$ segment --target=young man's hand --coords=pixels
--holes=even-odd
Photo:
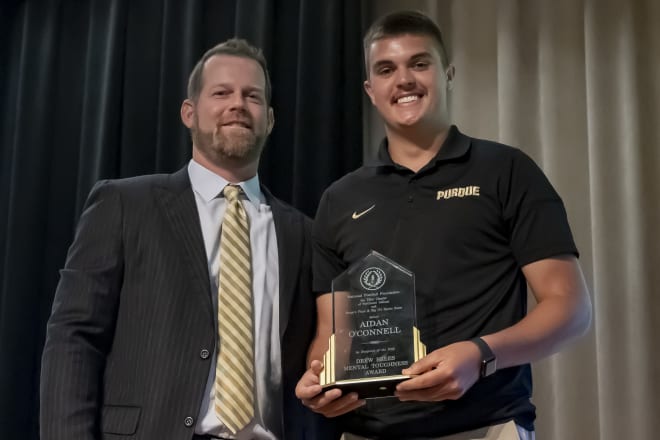
[[[323,364],[317,360],[313,360],[311,364],[310,368],[306,371],[296,386],[296,395],[302,402],[306,406],[312,410],[327,417],[335,417],[350,412],[365,404],[365,399],[359,399],[357,393],[349,393],[343,397],[341,389],[333,389],[323,393],[319,380],[319,375],[323,369]]]
[[[480,363],[481,355],[478,347],[473,342],[463,341],[435,350],[406,369],[401,372],[407,375],[419,375],[397,385],[395,394],[401,401],[430,401],[455,400],[461,397],[479,379]]]

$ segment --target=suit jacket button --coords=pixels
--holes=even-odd
[[[200,355],[201,359],[208,359],[210,355],[210,354],[209,350],[205,349],[203,349],[200,351]]]
[[[187,427],[192,427],[194,423],[194,418],[189,416],[184,419],[184,425]]]

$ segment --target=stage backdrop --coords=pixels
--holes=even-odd
[[[594,320],[591,332],[571,349],[533,366],[535,390],[533,400],[538,407],[537,438],[541,440],[657,440],[660,409],[660,232],[660,92],[660,1],[650,0],[371,0],[367,17],[402,8],[415,8],[431,14],[443,28],[457,73],[450,102],[454,121],[468,134],[493,139],[519,147],[532,156],[544,170],[565,202],[594,303]],[[375,147],[383,126],[375,115],[366,107],[371,150]]]
[[[660,221],[660,124],[660,3],[654,0],[339,0],[96,0],[3,0],[0,11],[0,438],[37,440],[38,378],[45,327],[58,277],[85,196],[96,179],[172,171],[184,165],[190,155],[190,143],[178,115],[188,73],[205,49],[236,34],[264,48],[273,75],[276,125],[262,163],[261,176],[274,192],[312,215],[322,188],[372,154],[382,134],[382,125],[362,93],[361,36],[365,23],[388,10],[413,7],[429,12],[443,27],[458,74],[450,101],[454,119],[465,132],[519,146],[538,161],[565,200],[592,294],[595,314],[592,331],[572,349],[534,365],[539,440],[616,440],[627,438],[654,440],[660,405],[660,360],[656,349],[660,334],[660,245],[660,237],[655,227]]]
[[[1,440],[38,439],[38,377],[46,323],[58,277],[84,201],[93,183],[99,179],[178,170],[191,157],[190,139],[178,116],[190,70],[205,50],[232,36],[244,37],[264,49],[272,74],[275,127],[262,160],[260,176],[273,192],[313,216],[321,191],[332,181],[362,163],[361,15],[359,2],[303,0],[94,0],[1,0],[0,5],[0,436]]]

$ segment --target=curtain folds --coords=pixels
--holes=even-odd
[[[530,154],[544,170],[564,200],[581,256],[580,260],[592,292],[594,320],[591,332],[568,350],[534,365],[534,401],[538,408],[537,433],[539,439],[576,440],[615,440],[627,438],[651,440],[657,438],[657,416],[660,412],[660,358],[656,349],[660,335],[660,290],[660,236],[655,226],[660,220],[660,126],[657,122],[660,111],[660,4],[652,0],[633,0],[626,2],[611,0],[444,0],[370,1],[368,21],[386,12],[407,7],[425,11],[441,24],[456,71],[451,107],[453,118],[466,133],[515,145]],[[365,107],[367,121],[372,121],[367,137],[378,138],[382,130],[371,108]],[[375,142],[366,146],[373,151]]]
[[[0,4],[0,287],[0,439],[38,439],[38,381],[41,351],[55,286],[85,197],[95,180],[177,170],[190,158],[190,139],[178,116],[189,72],[200,55],[214,44],[237,34],[264,49],[272,77],[275,126],[261,161],[260,177],[274,193],[312,215],[323,188],[373,154],[383,134],[382,124],[364,95],[361,38],[366,24],[391,9],[412,8],[430,13],[442,27],[457,74],[450,100],[453,118],[464,132],[514,145],[529,153],[545,171],[565,202],[594,302],[594,321],[590,333],[566,351],[534,365],[538,439],[579,440],[654,439],[660,406],[660,357],[655,349],[660,338],[660,270],[660,237],[655,226],[660,222],[660,123],[660,3],[654,0],[360,0],[195,0],[183,2],[174,0],[6,0]]]
[[[322,190],[346,172],[359,166],[362,158],[361,79],[360,62],[361,7],[359,2],[344,0],[321,2],[309,0],[100,0],[85,2],[69,0],[6,0],[0,3],[0,282],[0,439],[38,439],[38,380],[45,327],[58,278],[81,208],[95,180],[173,171],[184,165],[190,157],[190,137],[180,120],[179,109],[193,65],[206,49],[234,35],[245,38],[263,49],[269,63],[273,87],[275,126],[260,165],[260,179],[276,194],[312,216]]]

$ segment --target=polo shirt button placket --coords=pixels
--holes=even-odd
[[[408,181],[408,185],[407,185],[409,193],[406,200],[410,204],[414,202],[415,197],[415,193],[417,189],[417,182],[414,175]]]

